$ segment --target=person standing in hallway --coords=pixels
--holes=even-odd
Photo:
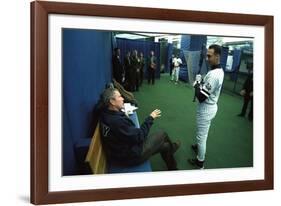
[[[157,66],[156,60],[157,61],[155,56],[154,55],[154,51],[152,50],[151,49],[150,56],[148,59],[148,84],[152,83],[153,86],[155,82],[155,74]]]

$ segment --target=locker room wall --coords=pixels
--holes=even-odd
[[[84,157],[77,148],[77,145],[87,145],[93,133],[94,129],[93,120],[94,122],[93,108],[97,101],[101,92],[105,88],[105,84],[111,80],[112,37],[111,32],[104,32],[92,30],[70,29],[63,29],[63,47],[62,51],[63,55],[63,78],[62,82],[63,90],[63,169],[63,175],[83,174],[85,171],[81,165]]]

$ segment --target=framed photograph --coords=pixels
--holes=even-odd
[[[36,204],[46,204],[171,196],[231,192],[273,189],[274,184],[273,173],[273,90],[273,16],[162,9],[39,1],[31,2],[31,203]],[[158,160],[160,156],[151,158],[146,166],[131,170],[117,170],[120,172],[105,172],[106,167],[102,167],[102,157],[96,168],[96,155],[101,153],[96,138],[99,134],[97,116],[94,109],[102,90],[112,81],[112,75],[116,79],[112,63],[112,55],[119,49],[122,61],[129,51],[152,61],[145,61],[140,84],[136,83],[133,88],[130,79],[125,76],[120,80],[130,98],[132,93],[138,102],[137,118],[132,119],[138,125],[144,120],[147,114],[157,107],[162,107],[162,117],[153,127],[157,129],[164,129],[171,136],[183,136],[180,149],[175,154],[175,158],[178,162],[178,170],[169,170]],[[196,79],[196,74],[206,75],[209,67],[206,60],[208,45],[219,44],[223,47],[220,64],[224,71],[223,92],[226,96],[220,97],[218,113],[209,132],[208,155],[204,170],[192,168],[186,160],[193,155],[190,145],[195,139],[196,127],[195,115],[197,102],[193,102],[193,83]],[[244,82],[250,73],[252,77],[252,113],[245,118],[237,117],[243,103]],[[180,64],[179,76],[173,78],[171,65]],[[148,66],[152,64],[155,71],[155,81],[150,82]],[[179,60],[170,62],[172,55],[176,55]],[[151,51],[155,53],[156,59],[149,57]],[[244,116],[243,111],[238,116]]]

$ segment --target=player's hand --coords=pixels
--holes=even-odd
[[[195,81],[200,83],[202,80],[202,76],[199,74],[197,74],[195,78]]]
[[[155,109],[150,115],[153,119],[157,118],[161,116],[161,111],[159,109]]]
[[[246,90],[241,90],[240,93],[241,96],[244,96],[246,94]]]

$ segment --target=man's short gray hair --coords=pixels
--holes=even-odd
[[[102,104],[106,107],[108,107],[110,104],[110,100],[113,99],[114,99],[115,92],[118,91],[116,88],[112,88],[110,87],[106,89],[105,89],[101,96]]]

